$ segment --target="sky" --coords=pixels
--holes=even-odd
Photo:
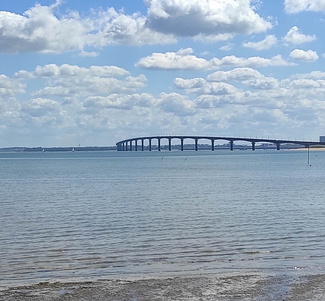
[[[0,147],[24,146],[29,147],[74,146],[110,146],[123,139],[154,135],[188,135],[227,136],[318,141],[325,131],[325,0],[114,0],[94,0],[90,1],[70,0],[0,0]]]

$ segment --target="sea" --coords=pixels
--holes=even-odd
[[[150,276],[260,273],[284,275],[299,274],[323,274],[325,270],[325,152],[301,150],[234,150],[207,151],[97,152],[16,152],[0,153],[0,288],[52,281],[94,281],[100,279],[119,279],[123,277]]]

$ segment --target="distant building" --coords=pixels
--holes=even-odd
[[[325,142],[325,136],[320,136],[320,142]]]

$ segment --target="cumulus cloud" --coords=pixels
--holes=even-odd
[[[321,11],[325,11],[325,1],[323,0],[285,0],[284,5],[285,3],[285,10],[286,12],[291,14],[298,13],[304,11],[316,11],[314,12]]]
[[[49,6],[44,6],[37,4],[28,10],[22,15],[4,11],[0,11],[0,51],[4,53],[31,52],[58,53],[69,51],[80,51],[80,56],[96,56],[97,52],[89,52],[84,49],[89,46],[96,47],[119,44],[129,45],[160,44],[175,42],[175,38],[171,35],[167,35],[153,31],[146,27],[146,17],[136,14],[130,15],[126,15],[111,8],[105,11],[95,11],[87,17],[82,18],[77,12],[70,12],[68,15],[58,16],[54,13],[60,3],[59,0],[55,5]]]
[[[54,124],[62,121],[65,115],[65,113],[62,109],[61,105],[57,102],[51,99],[41,98],[36,98],[30,100],[22,105],[21,111],[21,115],[25,122],[44,125],[45,124]]]
[[[316,51],[310,50],[305,51],[300,49],[295,49],[290,53],[290,57],[293,59],[300,61],[311,62],[318,60],[319,57]]]
[[[125,94],[113,94],[106,96],[91,96],[86,99],[84,106],[88,108],[109,109],[127,109],[129,110],[135,107],[143,107],[148,108],[156,105],[157,103],[156,99],[152,95],[145,93],[140,94],[133,94],[129,95]]]
[[[136,65],[141,68],[150,69],[177,70],[205,70],[218,69],[224,67],[254,67],[277,66],[288,66],[292,64],[283,59],[281,55],[278,55],[271,58],[253,57],[245,58],[234,56],[226,56],[220,59],[216,58],[209,60],[203,58],[199,58],[192,54],[194,49],[189,48],[187,49],[182,49],[177,52],[155,53],[139,60]]]
[[[137,13],[130,15],[126,15],[121,12],[117,12],[115,9],[111,8],[106,12],[101,14],[100,19],[102,24],[100,25],[101,31],[99,35],[101,39],[101,45],[113,44],[134,45],[142,45],[163,44],[172,43],[176,42],[176,38],[174,37],[173,33],[169,33],[165,34],[151,29],[146,25],[147,18]]]
[[[77,76],[81,77],[85,76],[92,77],[120,77],[124,76],[129,75],[129,72],[122,68],[114,66],[91,66],[88,68],[81,67],[74,65],[64,64],[60,66],[53,64],[49,64],[44,66],[37,66],[34,72],[30,72],[30,75],[36,77],[56,77],[65,76],[70,77]],[[16,76],[20,76],[18,72]]]
[[[177,70],[181,69],[194,70],[202,70],[210,68],[211,63],[205,59],[196,57],[197,56],[192,55],[194,49],[188,48],[186,49],[182,49],[177,52],[154,53],[150,56],[140,59],[136,65],[139,67],[149,69],[156,69]]]
[[[238,68],[228,71],[218,71],[208,75],[207,80],[214,82],[222,82],[220,81],[229,82],[239,82],[247,87],[259,90],[268,90],[275,89],[279,87],[278,81],[274,78],[265,76],[256,70],[251,68]]]
[[[186,0],[182,1],[162,0],[146,0],[145,2],[148,6],[148,16],[135,13],[128,15],[121,11],[117,11],[112,7],[105,10],[94,10],[86,16],[81,16],[75,11],[70,11],[65,14],[56,14],[57,10],[60,5],[59,0],[54,5],[48,6],[37,4],[21,14],[4,11],[0,11],[0,51],[4,53],[32,52],[53,53],[60,53],[68,51],[79,51],[80,56],[93,57],[99,54],[95,51],[88,51],[87,48],[99,48],[111,45],[147,45],[175,43],[178,36],[185,36],[192,37],[197,40],[212,41],[223,41],[228,40],[237,34],[249,34],[259,32],[264,32],[272,27],[270,23],[259,16],[251,6],[249,0],[223,0],[217,2],[213,0]]]
[[[104,96],[109,94],[122,93],[130,93],[135,92],[144,87],[145,87],[147,79],[144,75],[132,76],[124,69],[114,66],[91,66],[87,68],[74,65],[64,64],[60,66],[53,64],[49,64],[44,66],[37,66],[34,71],[28,72],[23,70],[16,73],[15,77],[20,80],[27,79],[40,79],[46,82],[46,86],[32,93],[33,97],[43,98],[58,97],[64,97],[64,100],[67,101],[80,98],[84,99],[93,95]]]
[[[5,75],[1,74],[0,75],[0,96],[11,96],[25,92],[25,84],[16,79],[13,79]]]
[[[300,74],[296,74],[290,77],[292,79],[298,79],[302,78],[311,79],[325,79],[325,72],[321,71],[313,71],[309,73]]]
[[[222,95],[235,94],[238,90],[233,86],[227,83],[215,82],[207,82],[206,80],[199,78],[194,79],[190,79],[176,78],[174,82],[174,84],[176,88],[185,90],[190,93],[193,93],[201,95],[203,94],[216,95]]]
[[[279,83],[275,78],[271,77],[267,77],[262,74],[256,70],[251,68],[238,68],[228,71],[218,71],[208,75],[207,80],[214,82],[239,82],[244,85],[250,88],[260,90],[266,90],[275,89],[279,87]]]
[[[189,78],[191,79],[177,78],[174,80],[174,84],[177,89],[185,91],[188,95],[197,95],[195,102],[198,108],[203,109],[214,108],[223,105],[236,104],[245,105],[252,105],[252,104],[260,106],[257,102],[263,100],[263,107],[282,107],[278,102],[273,100],[279,98],[279,91],[281,91],[280,84],[275,78],[266,76],[251,68],[237,68],[229,71],[218,71],[208,75],[206,79],[202,78]]]
[[[182,78],[178,76],[174,81],[174,87],[178,92],[159,92],[155,95],[142,93],[142,88],[145,83],[145,77],[133,76],[128,71],[110,66],[92,66],[88,68],[70,65],[60,65],[51,64],[37,67],[32,72],[20,71],[14,77],[0,76],[0,84],[10,90],[19,82],[24,94],[0,95],[0,128],[12,127],[29,130],[35,133],[47,133],[51,138],[48,143],[53,144],[59,143],[52,138],[59,133],[65,135],[65,144],[78,143],[80,138],[71,139],[67,138],[67,130],[78,134],[82,128],[88,136],[96,136],[96,140],[89,140],[91,144],[107,140],[107,133],[112,129],[113,141],[121,135],[142,135],[150,131],[159,132],[163,131],[170,132],[176,131],[213,133],[219,128],[225,134],[243,130],[247,127],[248,134],[252,127],[263,130],[271,127],[281,133],[288,125],[296,130],[305,126],[306,120],[317,124],[317,128],[325,122],[320,112],[324,112],[325,76],[323,70],[304,74],[298,74],[280,81],[250,67],[232,68],[228,66],[226,71],[217,71],[205,77]],[[73,101],[66,100],[73,97]],[[90,134],[96,131],[96,135]]]
[[[238,1],[232,0],[221,0],[217,1],[211,0],[185,0],[181,1],[167,0],[145,0],[148,6],[148,13],[147,26],[156,31],[162,32],[166,34],[175,34],[179,36],[189,36],[191,37],[201,35],[207,36],[226,33],[235,34],[248,34],[260,32],[264,32],[273,26],[257,14],[254,10],[249,0],[242,0]]]
[[[265,50],[269,49],[275,45],[277,44],[277,38],[273,35],[268,35],[264,40],[257,42],[249,42],[243,43],[243,46],[247,48],[251,48],[257,50]]]
[[[316,40],[316,36],[314,35],[306,35],[302,34],[297,26],[295,26],[291,28],[283,39],[285,43],[293,44],[298,45],[296,44],[301,44],[309,42]]]
[[[194,102],[189,99],[185,96],[180,94],[174,93],[161,93],[159,99],[159,107],[165,112],[174,114],[181,117],[187,116],[194,115],[196,110]]]
[[[21,15],[3,11],[0,12],[0,48],[2,52],[29,52],[33,51],[42,52],[58,52],[72,50],[82,50],[86,43],[87,30],[77,18],[69,17],[59,19],[53,14],[54,6],[42,6],[38,4]]]
[[[224,81],[228,82],[233,81],[244,81],[262,77],[262,74],[256,70],[251,68],[237,68],[229,71],[218,71],[208,75],[207,79],[210,81]]]

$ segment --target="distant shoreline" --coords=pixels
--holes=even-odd
[[[0,152],[65,152],[92,151],[116,151],[116,146],[88,146],[84,147],[14,147],[0,148]]]
[[[116,146],[94,146],[76,147],[70,146],[68,147],[6,147],[0,148],[0,153],[13,152],[82,152],[82,151],[86,152],[99,151],[117,151]],[[302,147],[282,146],[281,150],[305,151],[308,148]],[[235,145],[233,150],[251,150],[251,146],[241,145]],[[325,151],[325,147],[321,146],[314,146],[309,148],[310,151]],[[256,150],[273,150],[277,147],[270,147],[256,146]],[[230,150],[229,148],[222,145],[215,147],[215,151],[222,150]],[[208,150],[212,150],[205,145],[199,145],[199,151]],[[184,149],[184,151],[194,151],[194,146],[191,145]],[[179,146],[177,145],[172,148],[174,150],[180,150]],[[168,150],[166,145],[162,150]],[[152,151],[158,151],[154,147]],[[146,147],[144,151],[149,151]]]
[[[311,147],[310,146],[309,151],[325,151],[325,147]],[[307,148],[298,148],[296,149],[291,149],[294,150],[301,151],[305,151],[309,149]]]

